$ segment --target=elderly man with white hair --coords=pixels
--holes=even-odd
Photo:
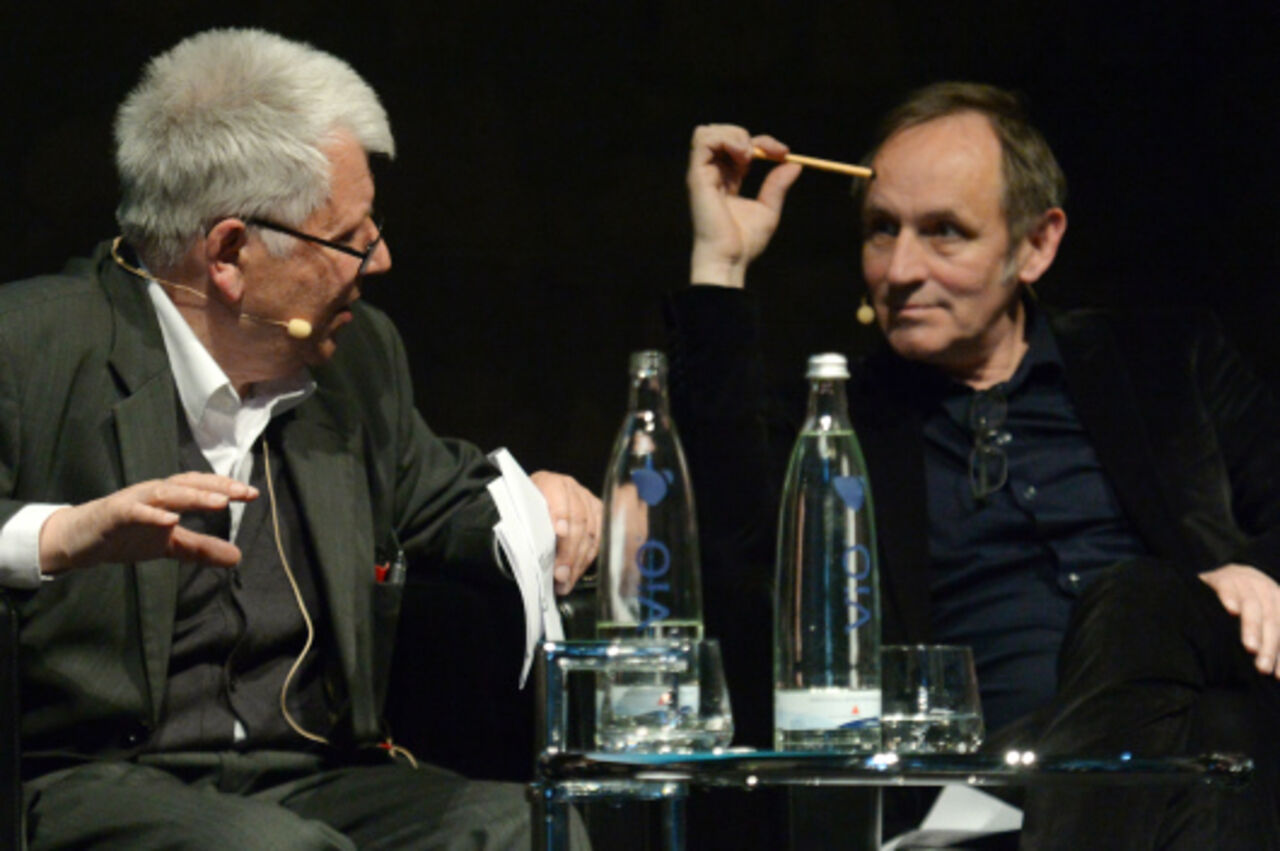
[[[403,757],[382,722],[389,657],[407,562],[485,577],[501,571],[492,533],[501,516],[488,490],[499,471],[473,445],[436,437],[413,408],[404,348],[388,317],[358,301],[368,277],[388,271],[392,257],[376,216],[368,156],[395,154],[388,119],[374,91],[344,61],[260,30],[221,30],[194,35],[155,59],[119,111],[116,125],[122,235],[60,273],[0,288],[0,581],[17,600],[21,618],[23,758],[30,848],[163,847],[307,849],[514,846],[528,842],[529,814],[519,785],[473,782]],[[547,502],[546,528],[556,538],[555,583],[566,591],[595,556],[600,502],[568,476],[536,472],[531,479]]]

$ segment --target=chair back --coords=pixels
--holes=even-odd
[[[23,831],[23,802],[20,769],[20,717],[18,663],[19,652],[17,611],[7,593],[0,588],[0,848],[22,849],[25,845]]]

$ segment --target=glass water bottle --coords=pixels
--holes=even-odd
[[[822,354],[810,357],[807,372],[810,388],[806,418],[790,458],[780,510],[774,626],[774,669],[775,749],[798,751],[876,752],[880,746],[880,621],[877,560],[871,495],[863,456],[848,415],[845,384],[850,375],[843,354]]]
[[[603,639],[702,638],[703,627],[699,557],[695,509],[686,461],[669,409],[666,356],[660,351],[633,352],[630,361],[630,390],[628,410],[616,440],[604,485],[604,525],[599,560],[597,635]]]

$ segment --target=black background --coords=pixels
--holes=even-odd
[[[944,78],[978,79],[1021,90],[1068,173],[1070,229],[1059,260],[1040,289],[1045,299],[1061,305],[1188,306],[1215,309],[1264,377],[1280,381],[1280,336],[1273,331],[1280,301],[1276,74],[1280,5],[1273,0],[1210,4],[952,2],[732,3],[532,2],[528,4],[281,0],[222,4],[111,0],[94,4],[6,4],[0,18],[4,42],[4,213],[0,281],[53,270],[113,232],[112,114],[149,57],[209,25],[258,26],[307,41],[347,59],[380,92],[391,118],[400,154],[378,185],[396,268],[365,294],[394,315],[408,342],[422,411],[438,431],[469,437],[486,448],[507,444],[529,468],[560,468],[598,489],[625,397],[627,352],[661,343],[658,300],[686,279],[689,232],[683,181],[688,136],[698,122],[731,121],[783,138],[798,152],[843,160],[860,157],[875,118],[917,85]],[[860,289],[853,213],[845,179],[811,172],[794,188],[780,233],[751,278],[765,302],[773,361],[782,372],[800,373],[806,353],[822,349],[861,350],[875,339],[851,320]]]

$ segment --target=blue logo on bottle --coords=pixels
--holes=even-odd
[[[840,498],[849,509],[856,512],[862,508],[865,498],[865,485],[861,476],[835,476],[832,481],[833,487]]]
[[[648,456],[646,468],[639,468],[631,471],[631,479],[637,490],[640,499],[650,506],[655,506],[663,500],[667,493],[669,484],[675,479],[671,470],[667,469],[659,471],[654,469],[652,456]]]
[[[871,619],[871,611],[859,601],[859,596],[871,594],[871,587],[859,584],[870,577],[872,560],[870,552],[865,545],[855,544],[845,550],[843,558],[845,573],[852,582],[852,590],[846,592],[846,604],[854,611],[854,615],[846,627],[846,631],[853,631],[860,627]],[[864,506],[866,494],[866,487],[864,478],[860,476],[837,476],[832,478],[832,486],[843,503],[852,511],[857,512]]]
[[[639,603],[644,608],[644,617],[639,627],[642,631],[655,623],[666,619],[670,614],[670,608],[655,598],[659,592],[669,593],[671,589],[670,582],[660,581],[669,571],[671,559],[670,549],[660,540],[649,538],[637,550],[635,561],[641,576]],[[653,465],[653,458],[650,454],[646,459],[646,467],[631,470],[631,479],[641,500],[650,507],[656,506],[664,500],[674,479],[674,473],[670,469],[656,470]]]

